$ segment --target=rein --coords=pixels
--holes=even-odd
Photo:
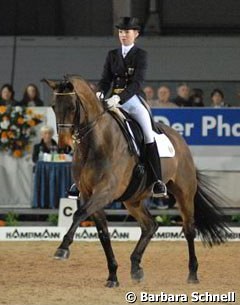
[[[90,133],[97,123],[97,121],[109,110],[107,109],[106,109],[96,117],[93,121],[82,127],[81,128],[82,124],[78,123],[76,124],[72,124],[62,123],[64,124],[58,123],[57,126],[59,128],[73,128],[74,133],[72,137],[74,141],[78,144]],[[75,101],[79,101],[86,115],[86,111],[85,108],[82,103],[80,99],[75,91],[71,92],[63,93],[54,92],[54,95],[64,96],[69,95],[75,95],[77,96],[77,100]],[[77,104],[77,108],[75,117],[80,116],[80,111],[78,103],[75,104]]]

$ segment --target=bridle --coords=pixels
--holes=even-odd
[[[97,116],[93,121],[88,123],[85,126],[84,123],[79,123],[80,113],[80,103],[84,111],[85,117],[86,120],[87,118],[87,112],[81,100],[75,91],[71,91],[73,92],[68,92],[64,93],[54,92],[53,94],[57,96],[61,96],[74,95],[77,97],[76,100],[76,112],[74,118],[74,122],[76,122],[72,124],[68,123],[57,123],[57,129],[67,128],[69,129],[73,128],[73,135],[72,137],[74,141],[78,144],[80,144],[83,139],[91,132],[97,123],[97,121],[109,110],[107,109],[106,109]]]

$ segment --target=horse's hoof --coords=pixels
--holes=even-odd
[[[138,269],[137,271],[133,272],[131,272],[131,276],[132,280],[138,283],[142,281],[144,277],[144,273],[142,268]]]
[[[64,249],[58,248],[54,255],[54,258],[58,260],[65,260],[69,258],[70,254],[70,253],[69,249]]]
[[[198,284],[199,282],[199,281],[196,275],[190,275],[187,280],[187,283],[192,284]]]
[[[105,287],[112,288],[120,287],[119,286],[119,282],[117,281],[112,281],[108,280],[105,285]]]

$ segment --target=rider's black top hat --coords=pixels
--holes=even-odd
[[[139,22],[138,18],[132,17],[121,17],[118,24],[117,23],[116,28],[124,30],[129,30],[131,29],[136,30],[140,30],[141,28],[139,24]]]

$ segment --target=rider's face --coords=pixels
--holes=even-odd
[[[119,39],[122,45],[127,46],[128,46],[134,43],[136,38],[139,36],[139,32],[136,30],[131,29],[129,30],[123,30],[119,29]]]

